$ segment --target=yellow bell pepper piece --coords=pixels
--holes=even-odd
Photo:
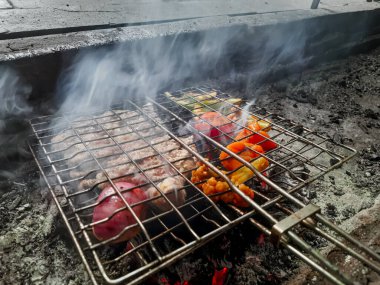
[[[236,185],[239,185],[244,183],[248,180],[252,178],[254,175],[253,171],[252,171],[247,167],[245,166],[241,168],[232,173],[230,177],[231,181]],[[266,169],[269,165],[269,163],[267,159],[263,157],[260,157],[252,162],[251,165],[259,171],[261,172]]]

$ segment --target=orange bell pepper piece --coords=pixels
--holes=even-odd
[[[261,129],[260,125],[257,122],[253,121],[248,123],[247,128],[242,129],[237,135],[235,138],[235,140],[240,141],[247,141],[249,137],[250,136],[254,134],[255,131],[256,132],[260,131]],[[252,130],[254,131],[253,133]]]
[[[264,153],[264,151],[262,147],[258,145],[256,145],[243,141],[237,141],[239,142],[234,142],[228,145],[227,148],[228,149],[234,153],[238,154],[241,158],[249,162],[250,161],[260,155],[257,153]],[[221,152],[220,156],[219,157],[224,168],[231,171],[236,169],[243,165],[240,161],[234,158],[231,158],[230,155],[225,152]]]

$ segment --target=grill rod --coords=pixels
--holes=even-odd
[[[332,278],[332,274],[324,269],[321,273],[328,279],[336,284],[353,284],[349,278],[341,274],[336,266],[332,264],[317,251],[309,247],[298,235],[291,231],[287,231],[286,236],[303,249],[310,252],[314,258],[318,259],[322,263],[331,271],[340,276]],[[231,156],[238,160],[252,171],[256,174],[255,175],[279,192],[291,201],[301,207],[307,206],[306,205],[264,176],[250,164],[222,145],[190,126],[192,129],[204,139],[213,144],[219,149],[227,153]],[[236,192],[258,212],[270,222],[275,225],[278,221],[263,208],[243,193],[234,185],[229,181],[228,177],[217,168],[210,163],[201,158],[202,161],[228,183],[232,191]],[[188,147],[169,130],[155,119],[150,118],[156,124],[163,129],[174,139],[189,151],[199,158],[199,155]],[[171,114],[172,116],[186,124],[187,122],[165,107],[148,97],[148,99],[151,103]],[[320,215],[316,215],[317,219],[329,226],[338,233],[348,234],[331,223],[326,223],[326,219]],[[371,256],[372,256],[380,260],[379,256],[366,246],[360,242],[351,237],[352,240],[367,252],[372,252]],[[141,111],[140,107],[130,101],[133,106]],[[370,268],[378,269],[374,263]],[[366,260],[364,256],[359,259]],[[304,261],[308,256],[303,256]],[[371,263],[369,260],[365,263]],[[316,268],[314,269],[318,270],[321,268]]]

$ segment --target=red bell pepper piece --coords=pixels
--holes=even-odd
[[[277,144],[273,141],[269,140],[265,140],[268,138],[270,139],[270,137],[268,133],[264,131],[259,131],[258,133],[254,134],[247,139],[249,143],[261,145],[264,150],[264,151],[268,151],[277,148]]]

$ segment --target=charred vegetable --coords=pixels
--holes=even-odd
[[[239,105],[242,103],[242,99],[238,98],[229,98],[221,100],[222,99],[217,98],[217,92],[212,91],[207,93],[199,93],[187,92],[178,97],[173,95],[169,92],[165,92],[164,95],[168,98],[197,115],[201,115],[209,111],[215,110],[223,114],[231,112],[232,105]]]

